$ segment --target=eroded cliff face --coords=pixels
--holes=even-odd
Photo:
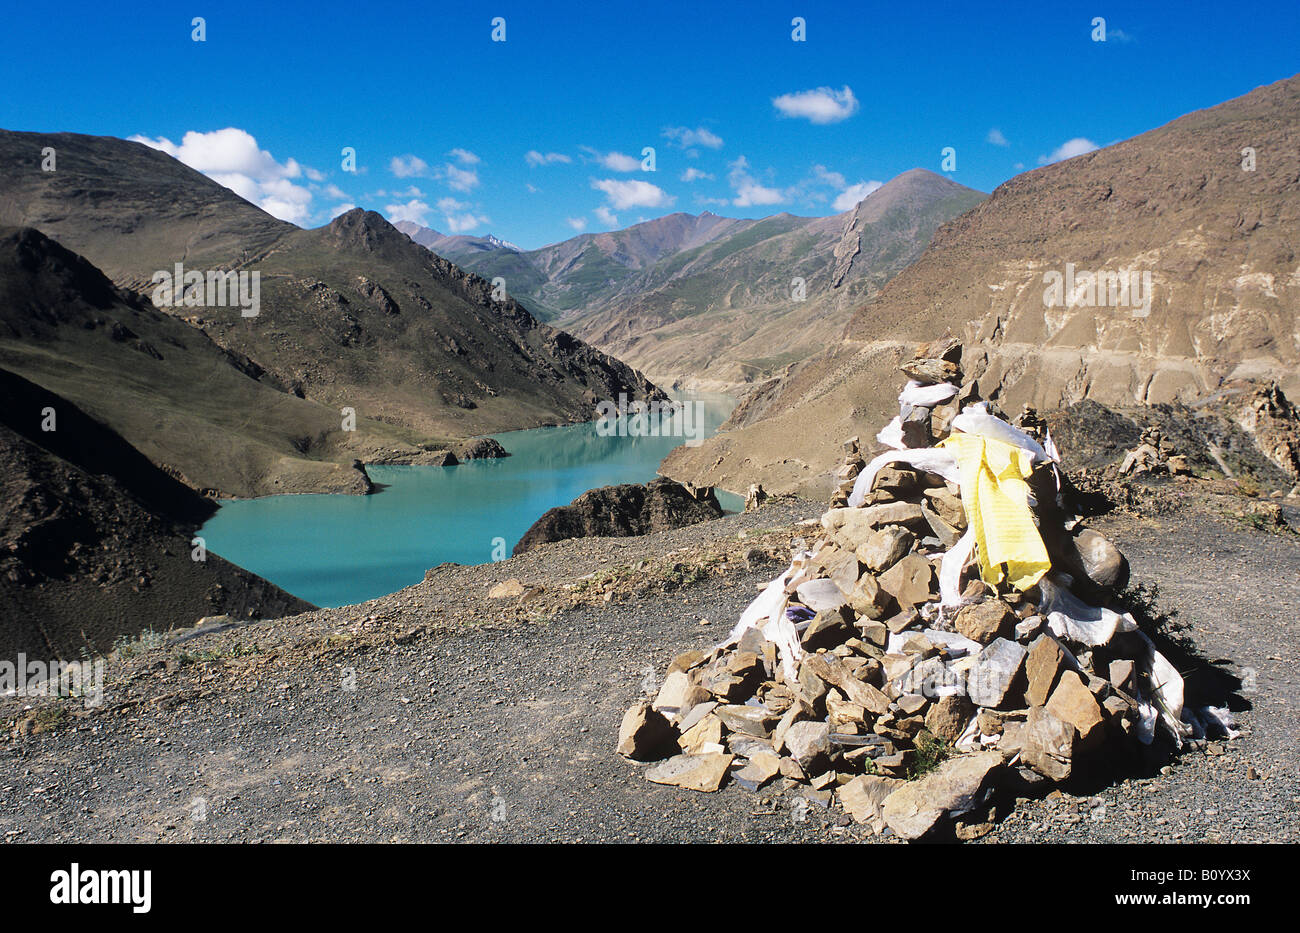
[[[964,371],[979,378],[980,392],[1011,412],[1026,404],[1048,410],[1088,399],[1115,406],[1197,401],[1239,381],[1275,382],[1293,399],[1300,394],[1300,78],[1292,78],[1102,150],[1015,177],[974,210],[939,229],[926,253],[856,313],[839,343],[742,406],[730,429],[699,448],[675,451],[664,468],[674,478],[733,489],[758,480],[773,490],[828,491],[840,441],[856,433],[867,439],[895,403],[895,367],[915,345],[950,331],[964,340]]]

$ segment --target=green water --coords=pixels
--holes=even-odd
[[[595,423],[512,432],[494,436],[511,454],[509,458],[468,462],[450,467],[373,465],[366,470],[381,490],[369,496],[329,495],[294,495],[225,502],[200,531],[209,550],[318,605],[331,607],[366,601],[421,581],[426,570],[442,562],[483,564],[508,553],[531,524],[549,508],[568,503],[588,489],[615,484],[652,480],[663,457],[684,441],[675,418],[662,423],[678,436],[600,436]],[[723,396],[680,396],[698,405],[704,437],[714,434],[735,403]],[[738,497],[718,494],[726,510],[742,507]]]

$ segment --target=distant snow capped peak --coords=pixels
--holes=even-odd
[[[508,241],[503,240],[490,233],[483,239],[492,246],[517,252],[523,251],[518,246]]]

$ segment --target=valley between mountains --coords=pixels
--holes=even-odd
[[[740,218],[679,212],[525,251],[500,238],[450,235],[357,206],[310,230],[278,219],[164,152],[122,138],[0,130],[0,655],[105,661],[107,703],[91,710],[66,698],[0,697],[10,734],[0,745],[0,832],[7,841],[490,841],[860,841],[870,834],[831,809],[794,822],[781,795],[696,794],[648,784],[613,748],[621,714],[660,659],[718,643],[762,587],[819,533],[818,517],[843,484],[845,449],[879,452],[915,347],[948,337],[959,361],[941,360],[1005,415],[1046,419],[1094,518],[1188,625],[1202,664],[1266,686],[1247,700],[1242,741],[1132,781],[1021,801],[988,840],[1295,841],[1297,714],[1293,609],[1300,597],[1300,75],[1091,152],[1021,173],[986,195],[920,167],[900,174],[837,215]],[[738,404],[716,435],[674,448],[658,468],[695,524],[641,535],[534,540],[507,559],[430,567],[422,582],[359,605],[322,609],[216,554],[196,558],[196,532],[224,501],[288,494],[380,495],[366,465],[436,466],[504,453],[489,435],[591,422],[602,402],[664,403],[670,391],[723,392]],[[184,272],[258,276],[255,306],[204,301]],[[552,518],[565,528],[651,528],[617,513],[612,494],[583,498],[595,519]],[[752,496],[749,510],[720,517],[711,489]],[[1146,445],[1157,468],[1144,477],[1118,465]],[[1082,818],[1098,796],[1122,816],[1103,824]],[[164,297],[157,284],[174,270],[185,287]],[[38,153],[57,148],[59,171],[41,171]],[[1070,283],[1057,303],[1047,297],[1053,274]],[[1246,172],[1245,145],[1264,155]],[[211,817],[186,818],[198,798]]]

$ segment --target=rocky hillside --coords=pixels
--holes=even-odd
[[[364,474],[350,466],[353,458],[369,458],[376,451],[403,442],[397,428],[360,418],[357,432],[344,432],[338,412],[289,393],[249,358],[222,348],[200,330],[155,308],[147,299],[115,287],[90,262],[31,228],[0,228],[0,366],[57,393],[115,431],[162,469],[207,494],[240,496],[303,491],[366,492],[369,484]]]
[[[192,625],[201,617],[226,613],[243,619],[276,617],[313,608],[269,583],[211,554],[195,561],[191,534],[216,507],[157,467],[115,433],[65,399],[0,368],[0,582],[0,655],[12,659],[20,651],[34,658],[79,658],[83,652],[108,651],[117,637],[134,637],[146,628],[167,629]]]
[[[494,300],[487,283],[416,245],[376,214],[356,209],[313,231],[277,220],[176,160],[136,142],[76,135],[0,132],[0,222],[34,227],[101,268],[116,285],[158,300],[165,310],[256,367],[260,381],[334,410],[354,408],[357,418],[389,424],[425,446],[479,434],[591,418],[595,401],[625,394],[642,399],[657,392],[643,377],[622,363],[538,321],[515,302]],[[260,278],[258,314],[245,317],[238,306],[214,307],[210,296],[196,294],[191,305],[173,306],[152,277],[173,270],[178,262],[188,271],[258,272]],[[40,171],[40,151],[48,146],[58,150],[57,172]]]
[[[706,389],[725,389],[763,380],[820,351],[837,338],[853,309],[920,254],[938,225],[978,205],[984,195],[920,168],[901,174],[845,213],[823,218],[800,218],[786,213],[758,220],[729,219],[707,212],[697,216],[678,213],[609,233],[587,234],[541,249],[522,253],[442,238],[449,257],[486,277],[502,276],[511,292],[577,335],[646,372],[654,381]],[[795,296],[794,279],[802,280],[802,299]]]
[[[598,488],[587,491],[567,505],[551,508],[530,527],[513,549],[513,555],[518,555],[547,543],[582,537],[617,537],[638,536],[681,527],[721,517],[724,513],[712,490],[690,490],[671,480],[662,477],[645,484],[623,484]]]
[[[1104,149],[1024,174],[1002,185],[981,206],[939,229],[925,254],[856,312],[839,343],[780,382],[764,386],[737,409],[728,431],[700,447],[675,451],[664,466],[676,478],[735,489],[759,480],[772,489],[830,489],[839,440],[855,435],[871,438],[885,413],[895,408],[894,368],[913,346],[950,330],[965,338],[964,369],[979,378],[980,391],[1013,413],[1026,403],[1049,410],[1088,398],[1118,407],[1177,401],[1192,403],[1238,381],[1276,379],[1288,397],[1300,397],[1300,160],[1300,78],[1291,78]],[[1121,272],[1138,287],[1089,295],[1086,276]],[[1243,166],[1247,146],[1254,152],[1253,171]]]

